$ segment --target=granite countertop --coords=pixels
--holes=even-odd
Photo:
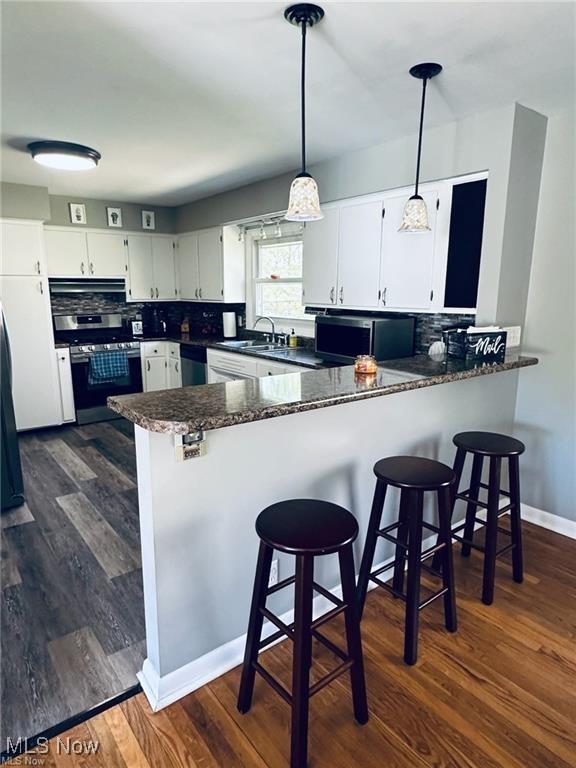
[[[537,364],[537,359],[510,352],[503,363],[485,364],[475,367],[463,360],[453,359],[435,361],[426,356],[419,356],[386,362],[379,366],[377,374],[371,377],[356,377],[353,365],[266,377],[114,397],[108,399],[109,407],[132,422],[152,432],[178,434],[221,428],[384,395],[496,373]]]

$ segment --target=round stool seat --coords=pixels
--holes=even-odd
[[[358,534],[358,524],[352,514],[342,507],[326,501],[311,499],[294,499],[275,503],[262,511],[256,521],[256,531],[259,537],[272,548],[292,554],[308,554],[317,555],[333,553],[355,540]]]
[[[378,478],[395,487],[420,490],[434,490],[451,484],[455,480],[455,475],[452,469],[446,465],[437,461],[425,458],[410,456],[397,456],[383,459],[377,462],[374,467],[374,473]]]
[[[456,446],[463,449],[468,452],[489,456],[498,456],[502,457],[522,454],[525,450],[524,444],[520,441],[509,436],[490,432],[477,432],[472,431],[460,433],[454,436],[453,441]]]

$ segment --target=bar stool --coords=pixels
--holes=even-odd
[[[369,581],[372,581],[406,602],[404,661],[410,665],[415,664],[417,659],[419,611],[441,596],[444,600],[445,626],[451,632],[457,631],[457,624],[450,529],[451,499],[451,489],[455,476],[451,468],[439,462],[424,458],[405,456],[399,456],[379,460],[373,468],[377,481],[357,587],[358,614],[362,615]],[[398,521],[380,529],[381,518],[388,485],[401,489],[399,515]],[[379,537],[397,544],[394,561],[371,572],[376,544]],[[443,587],[420,603],[420,579],[421,569],[442,577]],[[439,525],[435,526],[423,521],[423,496],[426,491],[437,492]],[[422,552],[422,528],[438,533],[438,541],[434,546]],[[440,557],[442,564],[442,573],[426,564],[426,560],[436,554]],[[381,574],[394,567],[392,587],[380,579]],[[405,558],[408,562],[406,593],[403,593]],[[393,530],[397,530],[397,537],[390,535]]]
[[[452,536],[462,543],[461,556],[469,557],[472,547],[484,553],[484,565],[482,595],[482,602],[488,605],[492,604],[494,597],[496,558],[512,550],[513,578],[516,583],[523,582],[523,562],[521,526],[519,467],[519,457],[526,449],[522,442],[509,436],[490,432],[462,432],[452,439],[457,448],[454,467],[456,477],[455,498],[467,502],[465,522],[453,529]],[[458,492],[467,453],[473,454],[470,488],[464,491]],[[509,481],[509,493],[500,488],[502,459],[508,459]],[[474,528],[477,523],[485,527],[486,533],[484,546],[474,543]],[[498,519],[509,511],[511,516],[510,531],[498,525]],[[489,458],[489,483],[481,482],[484,458]],[[498,550],[497,537],[499,532],[510,537],[510,543]],[[480,488],[488,490],[487,503],[479,501]],[[486,522],[476,516],[476,508],[486,509]],[[510,503],[503,507],[498,506],[500,495],[510,498]],[[458,535],[463,529],[463,536]]]
[[[355,576],[352,544],[358,536],[358,525],[354,517],[341,506],[323,501],[307,499],[282,501],[266,508],[257,518],[256,530],[260,543],[242,674],[237,706],[241,713],[247,713],[251,707],[256,671],[260,674],[291,707],[291,768],[306,767],[309,699],[343,673],[350,671],[354,714],[357,723],[364,724],[368,718],[360,629],[355,598]],[[285,634],[294,644],[291,694],[258,662],[258,652]],[[314,557],[338,553],[342,586],[343,600],[339,600],[313,580]],[[309,684],[313,637],[322,643],[340,659],[340,665],[313,685]],[[266,597],[291,584],[295,584],[295,601],[294,622],[288,626],[266,608]],[[296,575],[268,587],[272,557],[274,549],[296,556]],[[347,653],[324,636],[317,628],[340,613],[344,613],[347,644]],[[313,590],[333,603],[335,607],[316,620],[312,620]],[[261,635],[264,617],[279,629],[262,641]]]

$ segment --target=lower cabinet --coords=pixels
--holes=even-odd
[[[0,280],[0,298],[5,317],[11,352],[12,388],[17,430],[25,430],[61,424],[61,409],[57,367],[54,351],[54,341],[50,308],[48,282],[47,278],[39,276],[2,276]]]
[[[299,372],[308,372],[312,369],[299,366],[267,360],[258,359],[252,356],[231,352],[222,352],[209,349],[207,353],[207,383],[218,383],[236,380],[261,378]]]
[[[157,342],[142,342],[141,347],[142,375],[143,387],[145,392],[177,388],[182,386],[180,353],[178,344],[174,342],[159,341]]]
[[[59,386],[61,413],[61,423],[74,422],[76,418],[72,375],[70,357],[70,352],[68,348],[59,348],[55,350],[59,382]]]

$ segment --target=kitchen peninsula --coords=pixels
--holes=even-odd
[[[306,497],[329,500],[347,507],[358,518],[363,541],[373,492],[373,464],[381,457],[399,454],[426,456],[452,464],[453,454],[452,436],[459,431],[476,429],[512,432],[519,368],[538,364],[535,358],[509,354],[504,362],[472,369],[460,360],[435,361],[423,356],[386,362],[372,379],[357,379],[351,366],[111,398],[108,406],[135,424],[147,642],[147,657],[139,678],[153,708],[159,709],[241,663],[258,541],[254,531],[255,516],[267,505],[286,498]],[[320,558],[314,579],[329,589],[339,582],[333,555]],[[184,435],[193,433],[203,439],[203,455],[187,461],[178,460]],[[275,614],[285,614],[291,598],[282,592],[271,597]],[[390,545],[381,544],[374,562],[384,562],[391,555]],[[391,519],[396,499],[389,493],[382,522]],[[290,564],[279,555],[279,579],[291,575]],[[355,552],[357,568],[360,554],[358,541]],[[325,610],[317,598],[315,612]]]

